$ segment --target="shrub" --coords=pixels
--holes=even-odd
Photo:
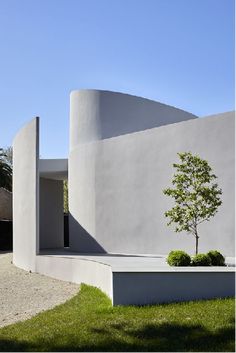
[[[175,250],[170,252],[167,259],[167,263],[171,266],[189,266],[191,262],[191,258],[186,252],[179,250]]]
[[[199,255],[195,255],[192,259],[191,265],[194,266],[211,266],[211,258],[206,254],[197,254]]]
[[[219,252],[215,250],[212,250],[207,253],[207,254],[210,258],[211,260],[211,264],[214,266],[225,266],[225,259],[223,255]]]

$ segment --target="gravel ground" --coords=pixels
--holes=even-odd
[[[55,306],[64,302],[69,299],[77,293],[79,289],[79,285],[54,279],[35,273],[30,273],[20,269],[11,264],[12,258],[12,254],[0,253],[0,327],[6,326],[15,322],[27,319],[42,311],[47,310]]]

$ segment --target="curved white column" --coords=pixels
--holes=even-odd
[[[13,261],[15,265],[26,270],[35,271],[35,265],[36,253],[38,252],[39,234],[39,174],[38,170],[39,150],[39,117],[32,120],[19,131],[13,142]]]
[[[83,90],[81,91],[73,91],[70,96],[70,152],[74,148],[79,144],[92,141],[101,139],[102,134],[101,129],[100,104],[100,92],[93,90]]]
[[[110,211],[101,205],[100,192],[103,187],[103,177],[100,178],[102,162],[104,170],[111,168],[113,169],[110,158],[112,159],[112,150],[107,162],[104,163],[101,158],[106,149],[105,143],[109,138],[133,133],[165,125],[196,118],[194,115],[184,111],[161,103],[138,97],[120,93],[94,90],[72,91],[70,98],[70,151],[68,163],[70,223],[70,246],[72,250],[76,250],[84,252],[100,252],[105,251],[109,243],[119,242],[119,239],[114,239],[114,234],[110,233],[110,238],[105,241],[105,248],[101,244],[101,237],[100,232],[97,227],[100,223],[98,219],[98,213],[102,213],[101,217],[105,218],[106,213]],[[114,185],[118,191],[123,180],[119,180],[120,184]],[[129,151],[123,150],[121,158]],[[117,160],[117,166],[121,162]],[[120,218],[119,222],[124,222]],[[115,158],[113,163],[116,164]]]

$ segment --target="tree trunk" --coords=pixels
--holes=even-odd
[[[198,238],[200,237],[196,236],[196,244],[195,255],[199,254],[198,253]]]
[[[199,254],[198,253],[198,242],[199,236],[198,235],[197,228],[195,228],[195,236],[196,242],[195,246],[196,244],[195,249],[195,255]]]

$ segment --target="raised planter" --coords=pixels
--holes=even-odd
[[[63,280],[79,283],[84,283],[98,287],[106,293],[111,298],[113,305],[142,305],[205,299],[220,298],[234,296],[235,292],[235,278],[234,267],[172,267],[166,264],[164,256],[150,256],[118,254],[83,254],[75,253],[64,249],[44,250],[40,255],[36,257],[36,271],[45,275]]]

